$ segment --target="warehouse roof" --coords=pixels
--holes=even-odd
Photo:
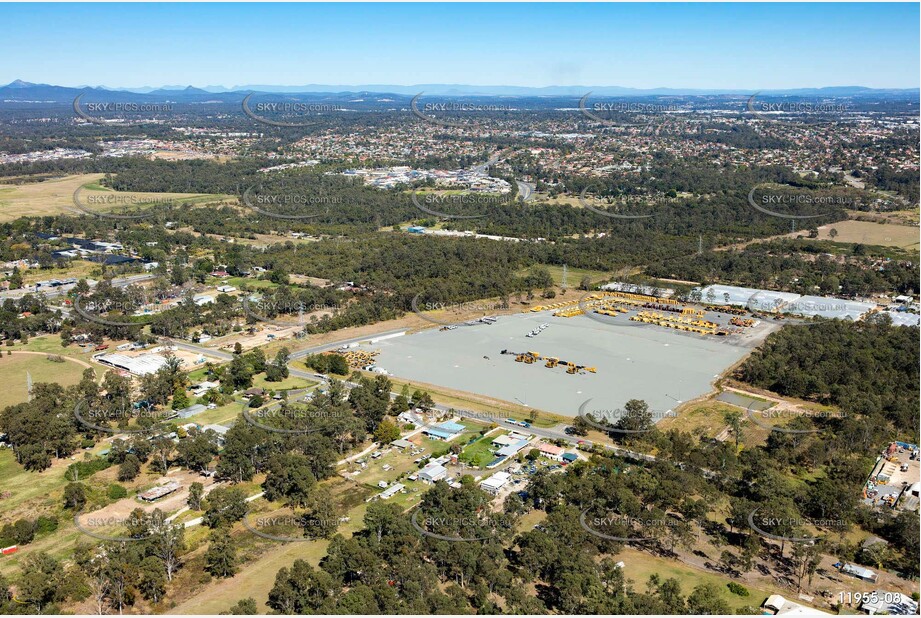
[[[856,321],[863,315],[876,307],[875,303],[852,301],[830,297],[802,296],[782,308],[782,312],[812,317],[815,316]]]
[[[157,354],[143,354],[138,356],[132,357],[122,354],[114,353],[99,356],[95,358],[98,362],[128,371],[133,374],[138,375],[144,375],[155,373],[168,362],[165,358]]]

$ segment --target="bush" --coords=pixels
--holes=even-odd
[[[726,585],[730,591],[735,594],[742,597],[748,597],[750,593],[747,588],[735,582],[730,582]]]
[[[110,484],[107,490],[107,494],[110,499],[121,499],[127,497],[128,493],[126,488],[118,484]]]
[[[76,463],[69,465],[65,472],[65,478],[70,481],[81,480],[87,478],[95,473],[106,469],[112,465],[106,458],[94,458],[93,459]]]
[[[52,532],[57,530],[59,522],[57,517],[53,516],[41,516],[35,521],[36,535],[40,535]]]

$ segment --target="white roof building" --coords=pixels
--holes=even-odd
[[[442,465],[435,463],[431,463],[423,468],[418,474],[418,478],[426,482],[433,483],[439,480],[445,479],[447,476],[447,469]]]
[[[481,483],[481,488],[490,493],[495,494],[510,481],[511,476],[508,472],[500,471],[492,475]]]
[[[799,604],[780,595],[774,594],[769,597],[764,603],[762,607],[772,612],[776,615],[833,615],[833,614]]]
[[[860,319],[863,315],[876,307],[875,303],[852,301],[832,297],[802,296],[781,308],[781,312],[811,317],[816,316],[853,321]]]
[[[392,485],[379,495],[381,499],[385,500],[390,498],[404,489],[405,487],[403,484],[397,483]]]
[[[155,373],[168,362],[165,358],[158,354],[150,353],[132,357],[122,354],[115,353],[111,354],[105,354],[94,357],[96,361],[116,368],[125,370],[132,374],[141,376],[149,374]]]
[[[894,326],[917,326],[921,325],[921,315],[907,312],[889,311],[884,312],[890,317]]]
[[[865,595],[862,603],[860,609],[870,615],[880,614],[897,615],[917,615],[919,611],[919,603],[900,592],[893,592],[878,590]]]

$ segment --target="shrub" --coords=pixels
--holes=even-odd
[[[750,593],[747,588],[735,582],[730,582],[726,585],[730,591],[735,594],[742,597],[748,597]]]
[[[107,490],[107,494],[110,499],[121,499],[127,497],[128,493],[126,488],[124,486],[117,484],[110,484]]]
[[[76,481],[84,479],[98,472],[107,468],[112,465],[106,458],[94,458],[87,461],[79,462],[69,465],[65,472],[65,479],[72,481]]]
[[[57,517],[53,516],[41,516],[35,521],[36,534],[40,535],[52,532],[57,530],[59,522]]]

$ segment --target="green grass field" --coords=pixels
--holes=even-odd
[[[290,377],[278,382],[271,382],[267,381],[264,374],[259,374],[253,378],[253,387],[261,388],[267,391],[273,390],[276,391],[307,388],[311,386],[316,386],[317,382],[308,380],[303,378],[294,377]]]
[[[654,574],[658,574],[662,580],[674,578],[680,582],[683,594],[688,594],[699,584],[707,582],[715,584],[721,589],[721,596],[729,605],[733,611],[748,605],[759,607],[772,592],[746,585],[750,593],[749,597],[741,597],[730,592],[727,587],[730,579],[687,566],[682,563],[657,557],[631,548],[626,548],[617,554],[616,559],[626,563],[623,570],[625,577],[633,581],[636,590],[644,590],[649,577]]]
[[[85,367],[71,360],[60,362],[49,361],[45,355],[37,354],[24,354],[14,352],[10,357],[4,353],[0,361],[0,367],[4,380],[4,389],[0,390],[0,409],[27,401],[28,395],[27,376],[31,375],[32,383],[57,383],[67,387],[79,382]],[[63,357],[59,350],[55,350],[52,354],[59,354]],[[0,351],[5,352],[1,347]]]
[[[495,432],[481,438],[472,444],[466,447],[459,457],[459,460],[473,466],[484,467],[495,458],[494,451],[496,450],[492,445],[492,441],[501,435],[507,435],[508,432]]]
[[[604,271],[567,267],[567,272],[566,283],[568,288],[573,289],[578,287],[583,277],[587,277],[594,283],[605,282],[609,280],[612,274]],[[553,280],[555,285],[560,286],[563,281],[563,266],[539,264],[534,267],[548,270]],[[526,275],[530,269],[526,268],[517,273],[519,276]],[[559,296],[558,298],[554,300],[560,300]]]

